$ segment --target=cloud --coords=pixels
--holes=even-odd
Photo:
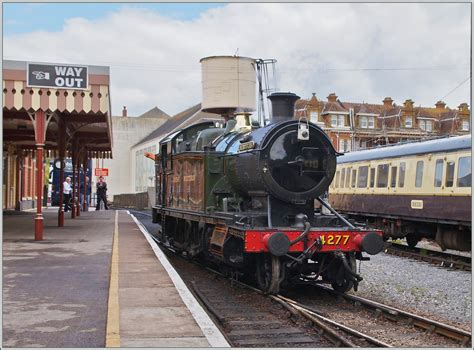
[[[240,55],[258,58],[276,58],[278,62],[278,86],[281,90],[294,92],[308,98],[314,92],[323,99],[333,91],[344,101],[380,103],[385,96],[390,96],[399,104],[410,97],[418,105],[431,106],[469,76],[470,50],[470,4],[342,4],[309,3],[303,4],[235,3],[210,9],[194,20],[183,20],[164,16],[148,9],[124,7],[99,19],[69,18],[59,32],[35,32],[4,37],[4,57],[25,60],[111,65],[113,114],[119,114],[125,104],[131,115],[138,115],[156,105],[171,115],[199,102],[201,98],[200,58],[213,55],[233,55],[238,48]],[[448,105],[454,108],[462,102],[469,102],[470,81],[445,98]],[[353,70],[367,68],[387,68],[403,70]]]

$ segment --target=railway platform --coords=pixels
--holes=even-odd
[[[170,347],[229,347],[225,339],[194,298],[161,251],[144,233],[144,229],[125,211],[116,210],[84,212],[74,220],[67,219],[64,227],[57,228],[57,208],[44,211],[44,240],[39,242],[32,240],[34,212],[3,213],[3,347]]]

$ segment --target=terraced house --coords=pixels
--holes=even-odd
[[[415,107],[415,102],[408,98],[402,105],[397,105],[390,97],[386,97],[380,104],[345,102],[340,101],[335,93],[329,94],[326,101],[319,100],[314,92],[310,99],[300,99],[296,104],[295,118],[305,117],[323,128],[330,137],[336,150],[340,152],[347,152],[411,140],[453,135],[462,135],[470,133],[470,111],[467,103],[462,103],[455,109],[448,108],[443,101],[436,102],[435,107]]]

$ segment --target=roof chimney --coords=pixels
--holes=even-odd
[[[331,93],[327,96],[328,102],[336,102],[338,97],[335,93]]]
[[[122,115],[122,117],[127,117],[127,109],[125,105],[123,108]]]
[[[435,104],[436,108],[437,109],[445,109],[446,103],[440,100]]]
[[[383,106],[388,109],[388,108],[392,108],[393,106],[393,99],[392,101],[391,97],[385,97],[385,99],[383,101]]]
[[[469,105],[466,103],[462,103],[458,106],[458,110],[461,112],[468,112],[469,110]]]

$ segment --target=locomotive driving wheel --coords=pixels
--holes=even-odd
[[[336,276],[336,279],[331,282],[331,285],[334,290],[339,292],[344,293],[352,289],[354,285],[354,279],[344,267],[341,262],[339,265],[339,270]],[[356,260],[354,254],[347,254],[347,261],[349,265],[352,272],[356,274]]]
[[[264,293],[271,294],[277,294],[280,288],[280,284],[282,280],[282,276],[283,270],[281,264],[280,258],[272,255],[265,254],[260,256],[257,260],[257,265],[256,272],[257,282],[259,287]]]

